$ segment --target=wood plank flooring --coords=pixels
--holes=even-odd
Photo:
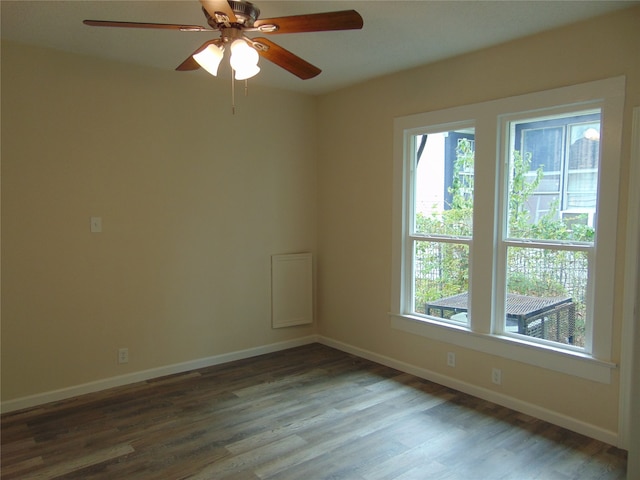
[[[315,344],[87,395],[1,416],[1,479],[176,479],[407,480],[411,479],[450,480],[512,480],[625,479],[626,455],[622,450],[519,413],[372,362],[317,344]]]

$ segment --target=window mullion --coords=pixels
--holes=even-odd
[[[476,188],[474,194],[473,242],[470,254],[470,305],[471,315],[469,327],[472,331],[480,333],[491,333],[492,320],[494,313],[492,298],[495,285],[495,275],[494,248],[496,237],[496,220],[495,216],[497,195],[498,175],[496,162],[497,154],[497,145],[496,141],[497,131],[495,116],[490,115],[476,118],[475,168],[474,172]]]

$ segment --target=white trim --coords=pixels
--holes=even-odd
[[[631,410],[632,400],[634,340],[640,332],[638,313],[639,306],[638,301],[638,284],[640,272],[640,221],[640,191],[637,186],[640,185],[640,105],[633,109],[632,132],[632,142],[628,186],[627,227],[623,305],[622,344],[620,375],[619,427],[620,448],[629,448],[632,414]]]
[[[77,396],[100,391],[164,376],[212,366],[296,347],[317,342],[318,340],[316,334],[296,339],[261,346],[170,365],[103,379],[78,385],[10,400],[1,403],[0,410],[3,414],[14,411],[32,407]]]
[[[509,359],[516,359],[520,362],[594,381],[607,384],[611,383],[611,371],[617,368],[616,364],[599,360],[581,352],[555,347],[505,335],[486,334],[472,331],[463,327],[455,327],[448,323],[442,323],[418,317],[391,314],[391,327],[398,330],[452,344],[458,346]]]
[[[404,362],[335,340],[321,335],[317,342],[331,347],[422,378],[517,411],[604,442],[612,445],[616,445],[618,435],[614,432],[559,413],[519,399],[465,382]]]

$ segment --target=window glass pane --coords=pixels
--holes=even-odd
[[[531,157],[531,169],[534,171],[541,167],[546,172],[560,171],[562,163],[563,145],[564,129],[561,125],[557,127],[537,128],[522,128],[522,154]]]
[[[569,170],[576,170],[595,169],[596,172],[598,167],[599,149],[600,127],[600,122],[593,122],[574,125],[570,125],[570,138],[569,159],[568,166]]]
[[[511,144],[514,148],[510,155],[508,183],[507,237],[517,239],[548,240],[592,242],[594,234],[594,220],[596,216],[599,157],[600,115],[590,112],[542,119],[530,119],[525,122],[513,122]]]
[[[414,246],[414,274],[413,297],[414,312],[429,315],[467,325],[469,268],[469,247],[464,244],[425,241],[417,240]]]
[[[588,252],[540,248],[508,247],[507,256],[507,294],[505,327],[506,331],[579,347],[585,347],[585,326],[588,271]]]
[[[414,136],[415,150],[414,232],[420,234],[434,234],[471,237],[472,231],[474,173],[474,128],[461,130],[433,133]]]
[[[575,173],[569,172],[567,179],[567,191],[566,195],[567,205],[567,210],[573,210],[578,213],[582,208],[584,212],[595,211],[595,206],[597,187],[597,172],[577,172]]]
[[[560,172],[554,173],[543,173],[541,178],[538,178],[537,171],[531,171],[525,174],[525,181],[530,185],[539,182],[535,191],[534,196],[543,193],[552,193],[556,194],[560,192],[562,176]]]
[[[533,216],[528,219],[532,223],[536,223],[552,210],[559,200],[559,194],[534,194],[524,200],[524,206]]]

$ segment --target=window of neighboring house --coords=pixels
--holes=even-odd
[[[624,79],[620,78],[396,119],[396,140],[392,324],[397,328],[440,340],[599,381],[610,381],[614,266],[610,258],[616,244],[617,190]]]

